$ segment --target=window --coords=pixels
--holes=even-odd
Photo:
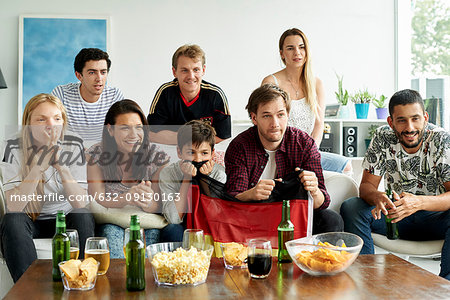
[[[434,123],[449,130],[450,126],[450,44],[450,2],[446,0],[412,0],[408,1],[396,0],[396,61],[397,89],[410,88],[418,90],[425,100],[426,108],[430,116],[430,122]]]

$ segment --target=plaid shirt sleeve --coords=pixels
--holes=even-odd
[[[247,190],[249,185],[248,167],[248,163],[245,156],[244,149],[241,143],[237,140],[233,140],[229,145],[226,152],[225,157],[225,169],[227,177],[226,189],[229,194],[234,196]]]
[[[321,206],[316,209],[320,210],[325,209],[329,206],[330,202],[330,197],[325,187],[322,167],[321,166],[321,156],[318,149],[316,144],[311,137],[312,143],[307,144],[305,146],[310,148],[304,153],[308,155],[307,156],[304,161],[305,163],[303,169],[314,172],[318,180],[318,187],[322,192],[324,196],[324,201]]]
[[[314,140],[306,133],[294,128],[288,127],[286,134],[286,138],[282,147],[289,158],[284,163],[284,172],[292,171],[296,166],[308,171],[314,172],[318,180],[318,185],[324,196],[324,201],[318,209],[320,210],[325,209],[330,205],[330,197],[325,187],[323,173],[321,165],[321,157],[316,144]],[[281,173],[282,176],[285,173]]]

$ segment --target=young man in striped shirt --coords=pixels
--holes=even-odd
[[[111,61],[108,54],[100,49],[94,48],[84,48],[79,52],[75,58],[74,64],[75,74],[80,82],[76,83],[70,83],[55,87],[52,94],[58,97],[63,103],[67,111],[69,129],[82,137],[86,147],[100,141],[104,122],[105,115],[112,104],[124,98],[122,92],[117,88],[106,86],[107,77],[111,66]]]
[[[177,142],[177,131],[179,127],[189,121],[197,119],[203,120],[209,123],[216,131],[216,143],[231,137],[231,118],[226,97],[223,91],[217,86],[202,80],[205,73],[205,55],[203,50],[197,45],[183,45],[177,49],[172,58],[172,69],[175,80],[164,84],[158,89],[151,105],[148,120],[150,126],[150,137],[153,142],[164,144],[175,145]],[[165,125],[180,125],[178,126],[167,126]]]

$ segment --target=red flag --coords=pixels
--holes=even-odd
[[[277,228],[281,220],[282,210],[282,202],[262,203],[256,203],[236,202],[200,195],[198,186],[192,186],[192,192],[191,213],[187,214],[187,228],[193,228],[202,229],[206,235],[211,235],[214,242],[235,242],[244,243],[253,238],[264,238],[271,241],[273,248],[277,248],[278,243]],[[294,237],[295,239],[307,236],[308,214],[308,200],[290,200],[291,220],[294,225]]]

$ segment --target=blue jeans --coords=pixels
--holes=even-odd
[[[350,159],[347,157],[333,153],[327,152],[320,152],[321,156],[321,165],[323,170],[331,171],[335,172],[342,173]]]
[[[440,276],[450,280],[450,210],[441,212],[423,211],[419,211],[408,217],[402,220],[398,223],[399,235],[401,239],[419,241],[445,239],[441,254],[441,267]],[[375,207],[368,204],[360,198],[355,197],[347,200],[342,204],[340,212],[344,222],[344,227],[345,231],[356,234],[362,238],[364,243],[360,254],[374,254],[374,249],[373,240],[371,236],[371,232],[386,235],[386,224],[384,218],[376,221],[371,214],[371,210]]]
[[[124,258],[123,247],[123,242],[125,230],[121,227],[117,225],[109,224],[103,224],[98,226],[97,231],[98,236],[106,237],[108,240],[110,251],[110,258]],[[170,224],[161,229],[148,229],[144,230],[145,237],[146,241],[146,245],[148,245],[160,242],[181,242],[182,240],[184,229],[181,224]]]

